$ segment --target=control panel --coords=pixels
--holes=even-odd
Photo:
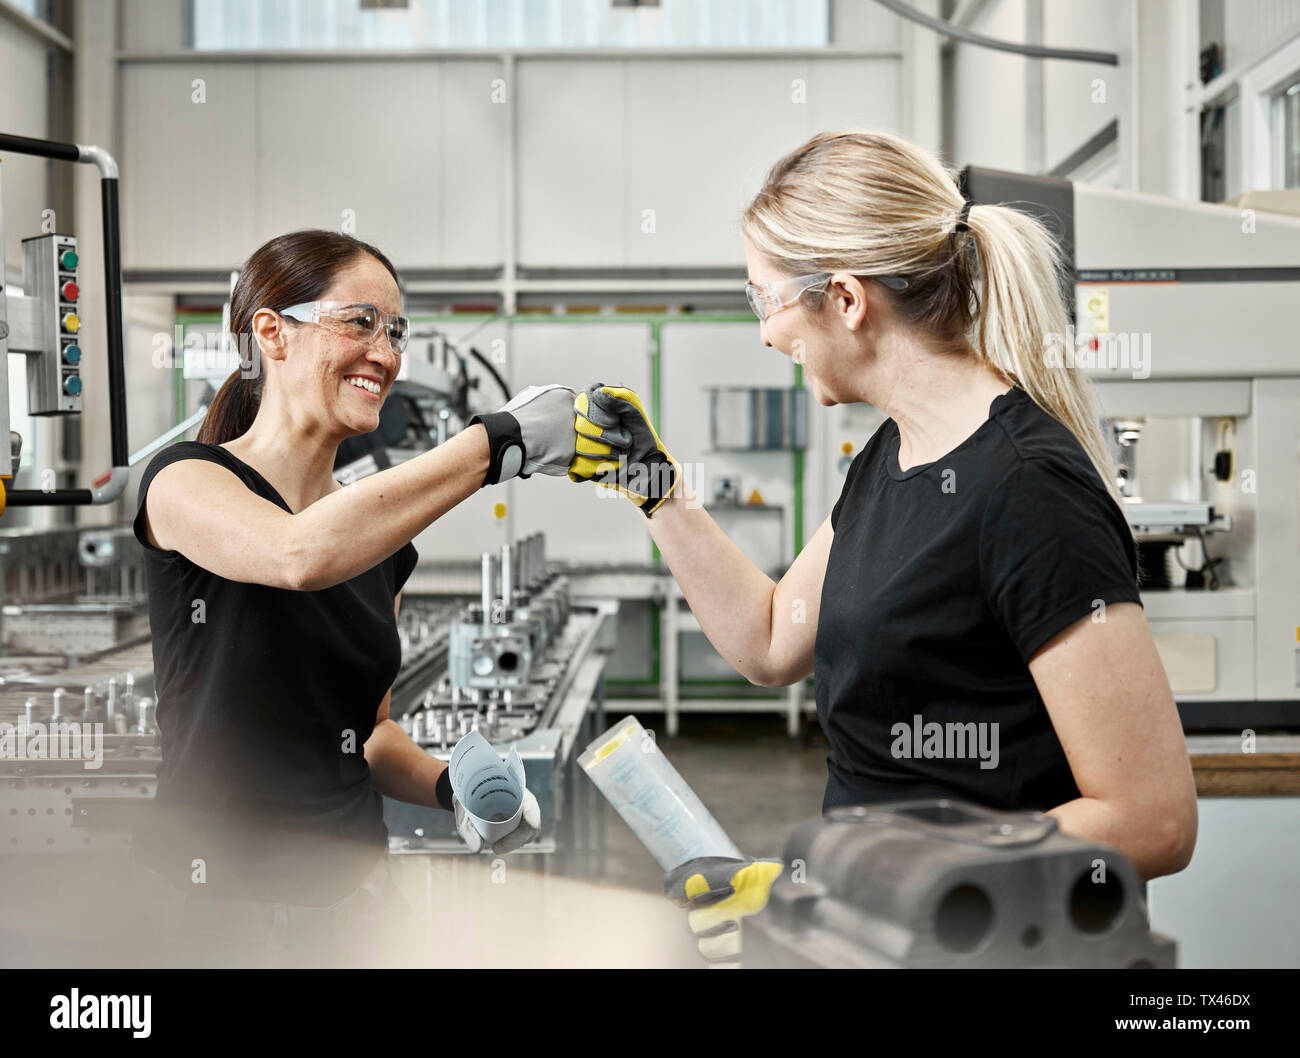
[[[49,234],[23,240],[25,294],[32,298],[36,308],[35,329],[38,348],[30,351],[27,370],[29,415],[78,414],[82,409],[81,349],[79,335],[82,323],[79,306],[80,287],[78,274],[79,258],[76,238],[69,235]]]

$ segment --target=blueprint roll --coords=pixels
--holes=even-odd
[[[595,739],[579,757],[579,763],[598,788],[666,872],[690,860],[706,856],[743,858],[741,853],[634,716],[627,716],[604,734]]]

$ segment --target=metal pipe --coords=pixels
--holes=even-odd
[[[492,592],[492,557],[490,552],[483,552],[481,562],[481,593],[482,623],[485,628],[489,625],[490,619]]]
[[[203,404],[194,414],[148,443],[143,447],[130,455],[128,462],[133,466],[162,447],[176,437],[182,435],[205,418],[208,411],[208,404]]]
[[[139,704],[139,721],[138,728],[140,734],[148,735],[155,730],[154,717],[154,700],[149,697],[142,697]]]
[[[134,696],[134,674],[128,671],[124,678],[124,688],[120,703],[121,707],[121,712],[125,717],[128,727],[134,718],[135,709]]]
[[[99,147],[49,141],[0,133],[0,150],[63,161],[96,165],[100,173],[105,295],[105,317],[109,396],[111,469],[94,480],[91,488],[46,490],[9,490],[6,499],[7,506],[56,506],[105,504],[116,500],[125,489],[129,476],[123,326],[120,230],[118,198],[118,167],[111,155]]]
[[[509,608],[512,603],[512,577],[511,546],[507,543],[501,545],[501,597],[504,608]]]
[[[1119,66],[1119,57],[1116,53],[1075,49],[1064,49],[1011,42],[988,37],[954,25],[950,22],[921,13],[900,0],[875,0],[882,6],[902,17],[924,26],[952,39],[1032,58],[1068,60]]]

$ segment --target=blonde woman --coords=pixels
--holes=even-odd
[[[1139,601],[1135,554],[1087,378],[1046,355],[1067,330],[1055,244],[1041,223],[1009,207],[966,203],[950,172],[928,153],[894,136],[868,132],[820,133],[776,164],[742,218],[751,299],[763,343],[800,362],[811,392],[822,405],[870,402],[889,416],[852,463],[835,507],[778,584],[758,570],[689,497],[671,458],[631,392],[598,385],[579,395],[579,433],[611,445],[624,465],[614,470],[595,447],[573,474],[625,492],[650,516],[645,523],[711,644],[743,675],[758,686],[786,686],[814,674],[819,721],[830,745],[824,807],[944,795],[1000,808],[1045,810],[1068,833],[1114,846],[1128,856],[1144,879],[1179,871],[1189,862],[1198,828],[1195,790],[1179,717]],[[779,863],[723,861],[692,864],[665,881],[671,895],[688,904],[706,956],[735,957],[738,918],[762,906]],[[975,734],[961,754],[918,743],[931,723]]]

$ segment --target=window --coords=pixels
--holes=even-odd
[[[1276,140],[1281,151],[1281,187],[1286,188],[1300,188],[1300,79],[1281,91],[1274,103],[1280,134]]]
[[[48,0],[9,0],[10,4],[22,12],[34,18],[49,22]]]
[[[324,49],[471,49],[667,47],[821,47],[830,43],[829,0],[661,0],[657,6],[617,6],[610,0],[409,0],[408,7],[362,7],[359,0],[192,0],[193,47],[199,50]]]

